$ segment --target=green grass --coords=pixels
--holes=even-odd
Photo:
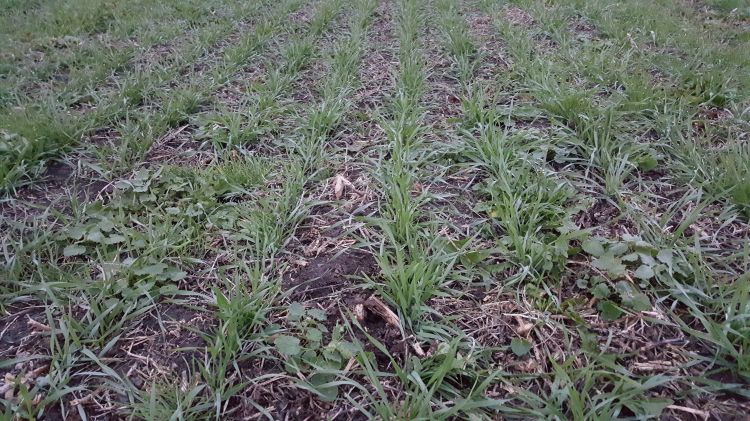
[[[750,178],[747,7],[738,1],[674,2],[435,0],[274,2],[42,0],[27,2],[2,1],[0,71],[0,407],[4,419],[162,419],[591,419],[730,418],[742,413],[750,379]]]

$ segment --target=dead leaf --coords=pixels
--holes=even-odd
[[[344,181],[343,183],[344,178],[340,175],[337,175],[334,180],[334,196],[338,201],[341,197],[343,193],[344,187]]]
[[[33,329],[38,331],[42,331],[47,332],[52,330],[50,327],[37,321],[33,319],[27,315],[28,320],[27,321],[27,325]]]
[[[523,318],[517,316],[516,318],[517,324],[518,322],[517,334],[523,336],[530,332],[533,329],[534,325],[533,323],[526,323],[523,319]]]
[[[538,368],[539,366],[536,360],[532,359],[530,359],[518,366],[519,370],[526,373],[530,373],[535,372]]]
[[[4,377],[4,384],[0,386],[0,393],[6,401],[12,401],[14,397],[15,381],[15,377],[10,373],[6,373]]]
[[[414,350],[416,355],[421,358],[425,357],[426,354],[425,353],[421,347],[418,342],[413,342],[412,345],[413,350]]]
[[[0,394],[2,394],[5,400],[13,400],[15,390],[16,382],[20,380],[20,382],[28,386],[30,383],[48,372],[49,366],[41,366],[23,375],[20,379],[10,373],[6,373],[4,377],[4,384],[0,385]]]
[[[364,305],[360,303],[355,305],[353,311],[356,318],[360,323],[364,322],[365,316],[365,312]]]
[[[309,263],[307,260],[301,259],[296,259],[291,262],[298,266],[305,267],[309,265]]]
[[[417,194],[423,193],[422,192],[424,188],[423,185],[419,182],[415,182],[412,188],[412,193]]]
[[[335,198],[338,200],[343,196],[344,189],[347,188],[353,189],[354,187],[352,183],[342,175],[339,174],[334,177],[333,189]]]
[[[703,418],[704,420],[708,420],[711,414],[708,412],[688,407],[675,405],[668,405],[667,408],[677,411],[685,412]]]

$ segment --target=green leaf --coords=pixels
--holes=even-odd
[[[466,245],[469,240],[469,238],[464,238],[466,239],[454,240],[450,240],[445,242],[445,250],[450,253],[452,253],[456,252],[461,249]]]
[[[79,226],[69,228],[66,232],[66,234],[69,239],[78,240],[82,239],[86,232],[86,228]]]
[[[113,234],[103,239],[102,243],[105,244],[109,245],[121,243],[125,241],[126,239],[125,237],[119,234]]]
[[[294,302],[289,305],[288,310],[288,317],[290,321],[298,321],[304,316],[305,312],[305,308],[300,302]]]
[[[582,249],[587,253],[595,257],[601,257],[605,252],[602,242],[594,238],[589,238],[582,243]]]
[[[633,295],[634,291],[633,292],[633,288],[628,282],[624,281],[620,281],[615,284],[615,289],[622,298],[628,298],[628,297]]]
[[[315,373],[309,378],[309,382],[313,389],[318,392],[321,400],[325,402],[334,402],[337,398],[338,390],[338,386],[334,385],[329,385],[327,384],[336,380],[335,376],[327,373]]]
[[[658,161],[656,157],[651,154],[649,154],[640,158],[637,162],[639,169],[646,172],[653,170],[658,166]]]
[[[319,342],[323,339],[322,333],[319,329],[315,328],[308,328],[305,334],[306,339],[313,342]]]
[[[102,242],[104,238],[103,234],[98,230],[93,230],[87,234],[86,239],[87,240],[91,242],[98,243]]]
[[[148,265],[138,269],[134,270],[133,274],[141,276],[146,275],[154,276],[162,274],[168,267],[165,263],[157,263],[156,264]]]
[[[307,349],[301,355],[302,361],[309,365],[316,366],[320,366],[323,359],[315,350]]]
[[[125,180],[120,180],[114,183],[114,187],[119,190],[125,190],[129,189],[132,185],[131,181]]]
[[[289,356],[293,356],[299,354],[301,350],[300,343],[298,338],[286,335],[281,335],[275,339],[274,343],[278,351],[282,354]]]
[[[628,244],[624,242],[619,242],[614,244],[610,247],[608,251],[615,256],[621,256],[627,253],[629,249]]]
[[[183,279],[187,276],[187,272],[181,271],[178,270],[173,268],[169,270],[164,274],[166,278],[172,281],[176,282]]]
[[[670,399],[665,399],[653,398],[651,399],[645,399],[625,402],[624,405],[634,413],[638,415],[651,418],[654,417],[658,418],[667,407],[674,402]]]
[[[85,253],[86,251],[86,247],[82,245],[75,244],[71,244],[71,245],[66,246],[63,251],[63,253],[65,257],[69,257],[81,255]]]
[[[647,280],[652,279],[655,275],[654,271],[652,267],[646,264],[642,265],[634,272],[634,276],[639,279],[643,280]]]
[[[263,334],[267,336],[270,336],[275,334],[282,330],[282,326],[276,323],[272,323],[268,325],[263,329]]]
[[[621,281],[616,284],[616,289],[620,295],[622,304],[636,311],[646,311],[651,310],[652,306],[649,298],[634,286],[625,281]]]
[[[640,252],[638,254],[640,259],[642,263],[646,265],[653,266],[656,264],[656,260],[649,254]]]
[[[660,250],[657,255],[657,259],[666,265],[671,269],[671,268],[673,264],[673,251],[670,249],[663,249],[665,250]]]
[[[328,365],[340,365],[341,361],[342,361],[341,354],[334,349],[334,350],[325,349],[323,352],[323,356],[325,360]],[[333,368],[337,368],[339,367],[335,367]]]
[[[319,321],[323,321],[327,319],[327,315],[326,315],[325,311],[318,309],[310,309],[308,310],[307,311],[307,315],[312,318]]]
[[[623,304],[627,305],[630,308],[635,311],[648,311],[652,310],[652,306],[651,301],[647,295],[641,292],[637,292],[627,302],[623,301]]]
[[[618,277],[624,275],[626,268],[618,257],[615,257],[611,252],[607,252],[607,253],[600,257],[595,259],[591,264],[596,268],[608,272],[611,276]]]
[[[609,297],[611,293],[611,291],[609,287],[604,283],[600,283],[596,285],[590,291],[595,298],[600,299],[604,299]]]
[[[626,234],[622,234],[621,238],[625,241],[631,243],[633,243],[639,241],[641,238],[638,236],[633,235],[625,233]]]
[[[162,295],[171,295],[175,294],[179,291],[176,285],[172,284],[168,284],[163,286],[159,288],[159,293]]]
[[[212,292],[215,298],[217,307],[221,309],[229,307],[228,306],[229,302],[225,295],[218,288],[214,287]]]
[[[491,253],[487,250],[478,250],[476,251],[472,251],[468,252],[461,256],[461,263],[465,266],[472,266],[477,264],[486,259]]]
[[[618,319],[623,313],[615,303],[611,301],[602,301],[599,305],[599,310],[600,308],[602,318],[607,321],[613,321]]]
[[[353,357],[356,353],[362,352],[362,348],[357,344],[350,342],[346,341],[342,341],[342,342],[338,344],[337,349],[343,357],[348,359]]]
[[[97,225],[97,226],[101,231],[108,232],[112,231],[115,227],[115,226],[109,219],[105,218],[100,221]]]
[[[513,338],[511,342],[511,350],[515,355],[520,357],[525,355],[532,349],[531,343],[527,340],[520,338]]]

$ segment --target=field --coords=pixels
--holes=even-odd
[[[281,420],[608,419],[747,420],[750,404],[750,8],[748,0],[162,0],[0,0],[0,369],[0,419],[105,420],[277,419]]]

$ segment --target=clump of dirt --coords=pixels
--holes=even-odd
[[[505,10],[504,15],[505,19],[513,25],[526,27],[528,28],[533,26],[536,22],[532,15],[526,11],[516,6],[512,6]]]
[[[167,379],[187,384],[189,375],[195,366],[195,360],[202,357],[206,344],[200,332],[210,332],[216,324],[216,319],[209,313],[196,308],[192,308],[171,304],[158,304],[153,310],[145,315],[123,334],[108,354],[115,363],[112,367],[119,375],[128,380],[137,388],[146,389],[152,387],[151,383],[160,379]],[[108,393],[97,397],[95,392],[87,397],[77,397],[89,411],[98,412],[96,407],[105,402],[109,406],[126,402],[124,395]],[[76,405],[71,401],[71,407]]]
[[[378,270],[377,262],[370,254],[359,251],[347,251],[334,255],[323,254],[304,262],[298,270],[288,273],[285,277],[283,285],[285,289],[295,289],[289,297],[293,300],[303,301],[322,298],[353,286],[353,278],[376,274]]]
[[[391,92],[395,83],[394,79],[395,67],[397,60],[394,56],[394,52],[398,47],[398,42],[394,32],[392,20],[392,4],[381,2],[376,12],[377,20],[372,24],[370,41],[364,53],[359,72],[359,78],[363,85],[354,95],[356,109],[373,110],[383,106],[387,98],[387,93]]]
[[[574,34],[577,39],[582,40],[593,40],[599,38],[599,34],[596,28],[593,24],[586,20],[582,17],[579,17],[571,22],[569,26],[569,30]]]
[[[10,360],[34,353],[39,347],[43,345],[45,334],[50,329],[46,324],[44,307],[40,305],[32,305],[27,303],[22,307],[12,306],[6,309],[10,315],[0,318],[0,360]],[[0,370],[0,374],[3,374],[14,371],[14,367],[9,367],[4,370]],[[19,366],[18,369],[23,368]]]
[[[575,218],[575,223],[583,229],[592,228],[592,235],[607,238],[619,238],[624,234],[632,234],[638,231],[635,224],[630,218],[622,214],[622,211],[611,201],[603,198],[597,200],[590,208],[585,211],[579,213]]]
[[[309,3],[302,8],[292,13],[288,18],[290,23],[305,24],[309,23],[312,19],[314,11],[314,7],[313,3]]]
[[[131,67],[139,71],[143,71],[150,67],[152,67],[166,60],[167,57],[173,54],[177,51],[176,47],[173,43],[165,42],[161,42],[153,45],[144,52],[130,64]]]
[[[712,107],[708,106],[700,106],[698,112],[698,116],[701,118],[712,121],[719,121],[728,120],[734,118],[733,113],[729,110],[725,108]]]
[[[186,124],[172,129],[153,144],[146,157],[144,164],[147,167],[151,167],[156,168],[165,165],[177,165],[197,167],[207,167],[215,158],[215,154],[208,148],[204,147],[204,143],[196,138],[197,128],[190,124]]]
[[[467,173],[463,174],[453,174],[445,177],[445,183],[427,185],[425,189],[436,197],[425,206],[433,213],[444,213],[443,217],[458,231],[457,235],[469,235],[477,230],[485,218],[473,209],[481,199],[471,187],[478,181],[478,174]],[[448,226],[443,228],[448,231]]]
[[[324,308],[328,317],[324,323],[329,331],[349,317],[355,315],[357,307],[366,308],[358,322],[361,329],[353,326],[354,339],[364,345],[366,350],[373,353],[379,365],[384,367],[390,364],[390,359],[373,345],[367,335],[369,335],[382,343],[392,356],[398,357],[410,352],[411,342],[401,334],[400,330],[383,317],[381,313],[371,310],[368,306],[373,300],[383,303],[368,291],[359,288],[355,279],[365,275],[374,276],[380,271],[373,255],[360,251],[347,251],[336,255],[323,254],[311,259],[299,269],[286,275],[283,284],[285,290],[294,289],[289,296],[290,300],[306,303],[306,307],[316,306]]]
[[[498,37],[493,19],[489,16],[483,13],[472,11],[467,16],[468,26],[468,30],[472,37],[479,41],[478,52],[481,59],[476,74],[477,80],[483,82],[490,82],[496,74],[507,70],[511,67],[512,62],[506,51],[505,45]]]

